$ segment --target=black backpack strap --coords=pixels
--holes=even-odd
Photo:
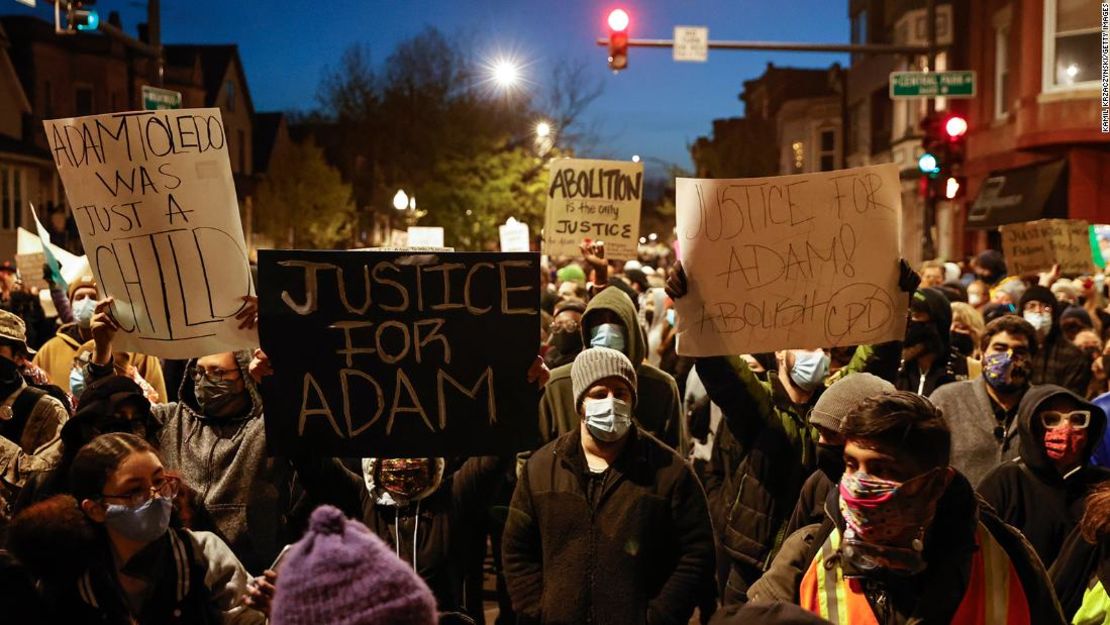
[[[46,392],[31,386],[24,386],[11,406],[12,418],[8,420],[0,421],[0,435],[18,444],[21,439],[28,420],[40,398],[46,395]]]

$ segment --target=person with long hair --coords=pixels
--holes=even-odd
[[[99,435],[77,453],[69,472],[71,495],[56,496],[32,506],[16,516],[10,528],[8,548],[39,581],[42,604],[51,623],[159,624],[264,623],[273,589],[274,573],[253,580],[226,544],[214,534],[170,527],[171,510],[180,484],[168,475],[157,452],[146,440],[128,432]]]
[[[1086,509],[1079,524],[1066,541],[1050,571],[1051,578],[1065,616],[1069,622],[1078,625],[1100,625],[1110,618],[1110,595],[1107,591],[1110,586],[1110,483],[1103,483],[1091,492],[1086,499]]]

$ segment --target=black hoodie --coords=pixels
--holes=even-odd
[[[1087,393],[1091,377],[1091,360],[1069,341],[1060,328],[1060,318],[1067,305],[1058,301],[1048,288],[1036,285],[1026,290],[1021,299],[1018,314],[1022,313],[1026,304],[1034,301],[1050,304],[1052,311],[1052,325],[1032,360],[1033,371],[1030,380],[1032,384],[1058,384],[1081,396]]]
[[[952,323],[951,304],[942,292],[935,288],[921,288],[916,291],[911,301],[912,309],[929,314],[931,322],[935,327],[941,344],[930,347],[935,352],[935,359],[930,368],[924,375],[924,379],[916,361],[903,362],[895,381],[896,389],[912,392],[927,397],[938,387],[956,380],[956,376],[949,370],[949,358],[951,351],[950,330]]]
[[[1020,434],[1020,456],[999,466],[986,476],[979,486],[979,492],[1005,522],[1022,531],[1046,566],[1051,565],[1068,536],[1076,526],[1084,513],[1086,496],[1094,486],[1110,477],[1110,469],[1085,464],[1065,476],[1061,476],[1045,452],[1043,441],[1043,426],[1033,420],[1041,407],[1055,397],[1067,397],[1081,409],[1090,410],[1091,416],[1084,459],[1088,458],[1101,439],[1106,426],[1107,417],[1099,407],[1089,403],[1066,389],[1055,385],[1033,385],[1019,403],[1017,417]]]

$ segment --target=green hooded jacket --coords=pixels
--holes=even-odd
[[[637,404],[634,410],[636,423],[686,458],[689,451],[689,437],[686,425],[681,416],[681,403],[676,384],[672,376],[646,362],[647,343],[644,331],[639,324],[634,306],[626,294],[615,288],[605,288],[589,302],[580,324],[584,345],[589,345],[590,340],[586,330],[600,311],[610,311],[619,319],[625,330],[625,354],[637,368]],[[544,444],[579,427],[580,418],[574,402],[571,375],[572,363],[553,369],[540,405],[540,434]]]

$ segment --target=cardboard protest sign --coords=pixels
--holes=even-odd
[[[17,267],[22,281],[24,285],[34,289],[42,290],[48,287],[47,283],[43,276],[43,267],[46,262],[46,256],[42,251],[31,253],[17,253],[15,257]]]
[[[579,256],[581,243],[584,238],[603,241],[606,245],[607,257],[613,259],[633,259],[637,257],[643,184],[643,167],[641,163],[618,161],[575,159],[560,159],[552,162],[549,167],[550,174],[544,232],[544,253],[550,256],[568,255]]]
[[[420,247],[431,248],[440,248],[444,247],[444,229],[441,227],[409,227],[407,233],[406,246],[414,248]]]
[[[267,438],[272,455],[302,454],[351,457],[407,457],[504,454],[531,448],[537,443],[539,389],[525,379],[539,347],[539,255],[532,253],[492,253],[260,250],[259,255],[260,338],[276,373],[263,381]]]
[[[1057,219],[1047,219],[999,226],[1003,250],[1009,272],[1014,275],[1049,271],[1054,264],[1060,264],[1060,274],[1074,276],[1092,273],[1093,261],[1089,226],[1086,221]]]
[[[903,338],[908,298],[898,287],[901,195],[897,166],[892,164],[823,173],[755,179],[677,179],[677,234],[690,293],[677,302],[678,353],[689,356],[713,356],[874,343]]]
[[[118,350],[140,352],[168,358],[187,358],[257,346],[256,331],[240,330],[234,317],[245,305],[241,297],[254,293],[228,155],[227,138],[218,108],[118,113],[44,121],[48,141],[102,296],[114,297],[113,313],[122,326],[115,343]]]
[[[525,252],[530,251],[529,230],[527,224],[516,220],[510,217],[508,221],[504,224],[499,226],[500,247],[502,252]]]

